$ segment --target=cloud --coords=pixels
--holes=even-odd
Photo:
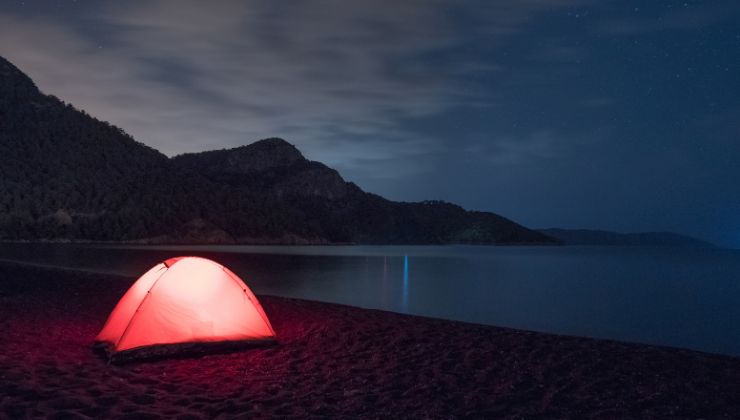
[[[158,0],[143,2],[106,2],[75,17],[0,14],[0,52],[35,79],[40,88],[130,132],[135,138],[170,155],[214,148],[233,147],[271,136],[281,136],[298,145],[311,159],[371,174],[371,162],[406,161],[406,169],[425,166],[413,159],[440,150],[435,140],[403,126],[402,120],[438,115],[457,107],[491,106],[493,101],[473,85],[474,76],[496,74],[498,63],[465,52],[464,46],[473,39],[482,39],[494,46],[544,12],[574,3],[570,1],[479,2],[475,7],[460,8],[451,0],[421,1],[360,0],[349,2],[333,0],[281,2],[254,1],[205,2],[193,0]],[[452,54],[456,59],[434,60],[435,54]]]
[[[498,165],[509,165],[516,164],[534,159],[550,159],[558,157],[560,153],[559,147],[562,142],[557,141],[550,130],[541,130],[522,137],[496,137],[490,138],[485,141],[475,142],[464,149],[466,153],[474,155],[478,159],[483,159]]]

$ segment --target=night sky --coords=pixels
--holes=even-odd
[[[498,212],[530,227],[600,228],[621,231],[675,231],[740,248],[740,1],[611,1],[528,0],[518,1],[357,1],[66,1],[3,1],[0,5],[0,53],[33,78],[41,89],[121,127],[139,140],[169,155],[238,146],[271,136],[282,137],[299,147],[308,158],[324,162],[366,190],[399,200],[444,199],[468,208]]]

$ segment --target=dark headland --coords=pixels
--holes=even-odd
[[[569,229],[551,228],[549,229],[539,229],[538,231],[548,236],[556,239],[565,245],[594,246],[639,246],[662,247],[701,248],[714,248],[714,244],[691,237],[670,232],[653,232],[621,233],[609,231],[581,229]]]
[[[308,160],[291,144],[279,138],[266,139],[238,148],[183,155],[171,158],[135,140],[119,128],[98,120],[52,96],[41,93],[31,79],[6,60],[0,58],[0,209],[0,240],[113,241],[152,243],[214,243],[315,244],[350,243],[375,244],[436,244],[459,243],[502,244],[558,244],[556,240],[491,212],[468,211],[456,205],[439,201],[395,202],[364,191],[324,164]]]

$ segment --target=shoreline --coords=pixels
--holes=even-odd
[[[147,247],[148,246],[262,246],[289,247],[323,247],[346,246],[447,246],[457,245],[503,247],[534,246],[538,247],[567,246],[562,243],[540,242],[452,242],[428,243],[371,243],[315,241],[297,242],[265,241],[243,242],[238,241],[230,242],[167,241],[161,242],[155,240],[145,239],[122,241],[105,241],[62,239],[44,239],[30,240],[22,239],[16,240],[0,239],[0,244],[60,244],[83,245],[108,245],[113,246],[122,245]]]
[[[7,332],[0,346],[0,413],[12,418],[56,415],[99,417],[173,417],[189,415],[208,419],[219,414],[252,416],[407,417],[448,418],[473,417],[697,418],[740,417],[740,358],[687,350],[516,330],[310,301],[262,295],[258,296],[278,335],[278,346],[194,358],[159,361],[111,367],[91,350],[92,340],[117,301],[134,279],[126,276],[36,266],[1,261],[0,270],[0,329]]]
[[[472,322],[463,320],[421,315],[417,314],[397,312],[383,309],[355,306],[337,302],[305,299],[271,294],[265,294],[259,293],[259,298],[278,299],[286,299],[321,304],[341,306],[349,308],[418,318],[423,320],[440,321],[483,327],[488,327],[516,332],[539,334],[558,337],[584,339],[621,344],[625,345],[644,346],[667,350],[684,351],[713,356],[737,358],[740,363],[740,355],[727,353],[706,351],[693,348],[646,343],[608,338],[582,335],[564,334],[552,332]],[[73,275],[77,273],[83,275],[97,275],[120,281],[127,281],[132,285],[138,276],[128,275],[120,272],[66,266],[0,258],[0,275],[4,264],[21,268],[25,268],[65,272]],[[0,278],[0,291],[2,285]]]

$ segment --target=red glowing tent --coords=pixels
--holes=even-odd
[[[103,328],[96,338],[96,344],[104,348],[113,359],[116,355],[133,354],[140,350],[151,350],[150,355],[169,354],[173,348],[190,349],[197,343],[240,344],[275,340],[275,334],[265,313],[255,296],[239,277],[227,268],[211,260],[195,257],[176,257],[155,266],[139,278],[124,295],[113,310]]]

